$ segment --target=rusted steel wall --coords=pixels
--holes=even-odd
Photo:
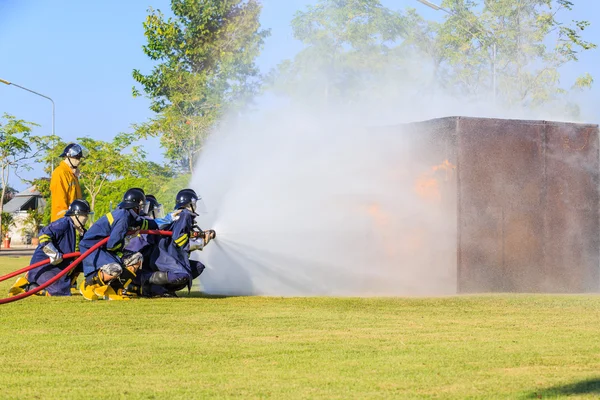
[[[412,162],[436,166],[445,160],[456,168],[444,184],[441,206],[445,211],[444,218],[455,223],[456,251],[445,253],[443,262],[453,263],[457,277],[457,293],[486,292],[600,292],[600,195],[599,129],[596,125],[536,121],[449,117],[394,127],[396,132],[405,135],[410,142]]]
[[[467,118],[457,118],[458,211],[458,241],[457,246],[458,292],[508,291],[513,292],[595,292],[599,290],[600,246],[600,223],[598,186],[600,167],[599,163],[598,126],[592,125],[530,121]]]

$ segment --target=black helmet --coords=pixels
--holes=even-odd
[[[150,194],[146,195],[146,202],[148,205],[148,211],[151,211],[156,208],[160,206],[159,202],[158,201],[154,195]]]
[[[89,203],[85,200],[81,199],[75,199],[70,205],[68,209],[65,214],[65,216],[83,215],[87,215],[92,214],[94,213],[90,211],[90,207]]]
[[[199,198],[198,197],[194,190],[190,189],[184,189],[179,191],[176,197],[176,202],[175,209],[180,209],[185,207],[191,204],[195,205]]]
[[[123,201],[117,205],[122,209],[129,209],[138,208],[142,209],[146,201],[146,197],[143,190],[139,188],[132,188],[127,190],[123,197]]]
[[[128,190],[135,190],[133,189],[141,191],[145,196],[145,192],[144,189],[140,188],[131,188]]]
[[[65,148],[61,154],[60,157],[66,157],[79,159],[87,156],[87,152],[84,147],[76,143],[69,143]]]

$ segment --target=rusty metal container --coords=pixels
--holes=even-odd
[[[444,218],[450,219],[456,230],[456,251],[444,255],[456,268],[456,291],[460,293],[487,292],[550,292],[575,293],[600,291],[600,199],[599,192],[600,174],[598,125],[537,121],[455,117],[449,117],[383,129],[389,133],[400,131],[409,138],[412,157],[422,163],[438,165],[446,161],[454,167],[445,183],[443,202]]]

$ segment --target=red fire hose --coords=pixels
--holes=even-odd
[[[24,293],[11,297],[0,299],[0,305],[5,304],[25,298],[30,296],[46,288],[55,282],[74,268],[84,259],[97,249],[105,244],[109,239],[108,237],[101,240],[84,253],[82,254],[67,267],[55,276],[46,282]],[[145,234],[171,236],[173,232],[158,230],[147,230],[145,231],[139,231],[136,233]],[[32,269],[31,266],[21,269],[24,270],[29,270],[26,268]],[[73,252],[68,254],[74,254]],[[13,274],[19,271],[15,271]]]
[[[46,259],[41,261],[40,261],[18,270],[3,276],[0,276],[0,282],[11,278],[38,267],[43,266],[50,263],[50,259]],[[80,256],[80,252],[75,252],[71,253],[65,254],[64,253],[63,258],[64,259],[74,258]]]

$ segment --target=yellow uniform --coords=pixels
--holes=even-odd
[[[51,223],[63,217],[69,206],[74,200],[82,198],[82,191],[78,179],[74,174],[69,166],[65,162],[61,162],[57,168],[53,171],[50,184],[52,210],[51,208]]]

